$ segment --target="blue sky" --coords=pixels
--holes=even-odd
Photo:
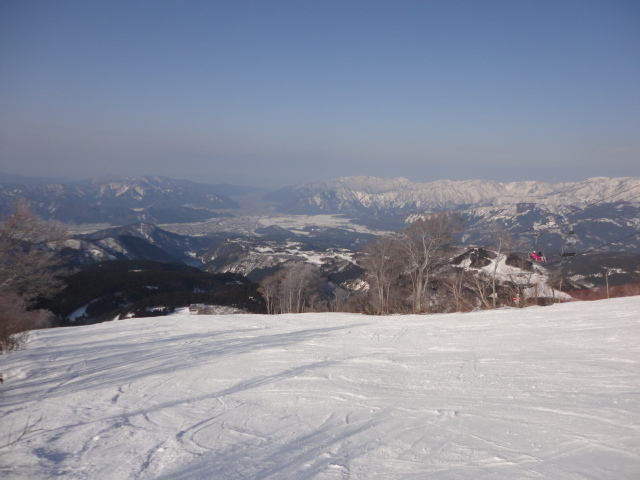
[[[272,187],[352,175],[403,176],[415,181],[462,179],[577,181],[594,176],[640,176],[640,1],[426,1],[275,0],[183,1],[0,0],[0,171],[16,174],[80,178],[107,175],[161,175],[213,183],[228,182]]]

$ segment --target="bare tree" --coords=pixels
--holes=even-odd
[[[492,245],[496,250],[497,255],[494,261],[494,264],[492,278],[492,308],[496,309],[497,295],[497,288],[496,284],[497,270],[504,251],[517,248],[517,242],[511,233],[506,230],[504,226],[498,223],[493,223],[491,230],[491,235]]]
[[[367,244],[364,248],[360,263],[366,272],[366,277],[370,286],[370,293],[373,304],[373,309],[376,314],[382,315],[390,313],[391,299],[391,294],[394,289],[394,284],[403,272],[403,264],[400,254],[402,251],[398,239],[394,237],[386,236],[381,236],[373,243]]]
[[[40,325],[45,326],[51,317],[47,312],[27,312],[28,308],[36,298],[50,296],[61,289],[61,282],[56,276],[56,268],[60,266],[57,252],[66,236],[64,229],[57,223],[42,220],[30,211],[26,202],[21,200],[16,203],[12,214],[0,220],[0,353],[19,348],[26,340],[29,335],[22,333]]]
[[[560,301],[560,297],[556,297],[556,290],[561,293],[562,292],[563,274],[561,269],[558,268],[549,270],[547,284],[551,287],[552,291],[552,302],[555,303]]]
[[[290,267],[286,270],[286,274],[284,278],[283,285],[286,292],[290,312],[299,313],[304,312],[306,307],[310,307],[316,302],[322,281],[318,267],[309,264],[301,263],[297,263]]]
[[[59,290],[60,283],[55,276],[55,268],[59,266],[59,258],[55,255],[67,237],[65,231],[60,224],[42,220],[30,211],[28,205],[24,200],[19,200],[16,204],[11,215],[0,220],[0,291],[11,291],[19,294],[28,302],[39,296],[47,296]]]
[[[347,312],[358,313],[375,313],[370,310],[371,305],[369,291],[357,291],[350,295],[342,310]]]
[[[442,279],[442,283],[453,298],[456,312],[467,311],[471,306],[465,294],[465,284],[468,280],[468,277],[473,274],[468,273],[463,269],[459,268],[449,276]]]
[[[429,215],[418,220],[402,232],[400,243],[403,249],[407,272],[411,280],[412,288],[413,309],[414,313],[421,313],[433,271],[442,260],[445,248],[453,243],[453,234],[461,230],[463,221],[461,215],[453,212],[444,211]]]
[[[332,286],[331,296],[328,302],[328,304],[330,311],[335,312],[343,311],[344,308],[348,301],[350,297],[350,293],[345,289],[337,285],[331,284]]]
[[[259,289],[265,299],[269,313],[300,313],[319,304],[323,289],[324,283],[318,268],[312,265],[298,262],[277,272],[273,275],[265,278],[261,283]]]
[[[482,271],[470,272],[468,279],[468,284],[470,288],[481,302],[481,306],[487,309],[491,309],[493,305],[490,299],[492,296],[492,292],[495,292],[495,287],[492,287],[492,277]]]
[[[282,275],[280,271],[263,279],[260,283],[258,290],[262,295],[266,304],[268,314],[275,314],[277,309],[277,305],[279,290],[279,285]]]
[[[4,292],[0,294],[0,354],[9,352],[20,349],[28,340],[28,330],[25,326],[26,305],[23,299],[15,293],[8,292]]]

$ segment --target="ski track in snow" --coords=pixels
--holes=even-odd
[[[168,316],[35,332],[26,350],[1,356],[5,382],[0,388],[1,445],[28,421],[42,418],[39,431],[13,446],[0,449],[0,477],[8,479],[270,479],[640,479],[640,297],[449,315],[375,317],[350,314]]]

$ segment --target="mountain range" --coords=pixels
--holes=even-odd
[[[26,198],[34,210],[44,218],[79,224],[107,223],[117,227],[132,224],[193,224],[222,217],[229,219],[249,215],[260,219],[264,231],[242,232],[245,236],[284,241],[303,234],[311,244],[320,242],[322,247],[345,247],[344,240],[351,242],[357,224],[364,225],[374,231],[399,231],[421,215],[445,209],[461,212],[465,220],[465,231],[456,239],[462,244],[490,246],[493,232],[497,224],[515,236],[521,250],[534,249],[553,255],[591,251],[619,251],[640,253],[640,178],[592,178],[581,182],[557,183],[527,181],[506,183],[483,180],[458,181],[442,180],[419,184],[402,177],[390,179],[360,176],[337,178],[331,181],[295,185],[262,195],[258,188],[228,185],[211,185],[162,177],[118,177],[88,180],[71,184],[33,182],[0,184],[0,212],[7,213],[18,197]],[[140,241],[130,239],[135,237],[150,240],[140,232],[116,230],[75,237],[77,242],[83,242],[86,260],[92,255],[97,259],[140,257],[129,253],[141,248]],[[154,245],[162,244],[164,253],[147,251],[145,258],[187,261],[194,258],[196,250],[205,248],[220,240],[240,235],[230,224],[225,231],[208,232],[197,239],[191,234],[170,241],[166,235]],[[268,225],[278,215],[306,215],[309,231],[294,232]],[[338,215],[348,219],[355,228],[326,229],[317,215]],[[240,203],[251,198],[251,212]],[[214,259],[202,258],[206,264]],[[330,241],[318,239],[321,234]]]
[[[640,178],[610,178],[598,177],[575,183],[520,182],[502,183],[486,180],[453,181],[443,180],[427,183],[415,183],[405,178],[383,179],[372,177],[346,177],[323,182],[295,185],[268,194],[266,198],[277,203],[279,212],[291,214],[341,214],[352,218],[355,222],[378,228],[398,230],[420,215],[441,210],[459,211],[465,219],[465,232],[459,239],[465,244],[489,244],[492,226],[498,223],[514,235],[527,247],[559,253],[565,251],[571,242],[571,249],[606,248],[610,250],[627,250],[640,252],[640,244],[636,235],[640,229]]]
[[[59,183],[15,183],[11,182],[0,184],[0,213],[8,213],[16,199],[25,198],[35,212],[43,218],[79,224],[88,223],[105,223],[116,225],[140,222],[159,223],[197,222],[216,217],[231,215],[227,212],[238,207],[238,203],[227,196],[231,194],[245,194],[257,190],[251,187],[235,187],[227,184],[217,185],[202,184],[185,180],[176,180],[158,176],[148,177],[112,177],[65,184]]]
[[[446,209],[460,210],[471,207],[478,208],[531,203],[558,206],[585,206],[592,203],[613,200],[640,203],[640,178],[611,178],[597,177],[574,183],[553,183],[529,181],[505,183],[483,180],[456,181],[442,180],[426,183],[416,183],[401,177],[390,179],[360,176],[338,178],[330,181],[290,186],[269,194],[265,197],[280,204],[279,211],[299,214],[340,213],[345,214],[376,213],[401,213],[428,212]]]

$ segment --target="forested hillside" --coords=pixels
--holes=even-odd
[[[128,317],[147,317],[167,314],[180,307],[195,303],[229,306],[255,313],[263,312],[265,307],[255,285],[242,276],[235,274],[210,274],[182,264],[150,261],[125,261],[100,262],[89,266],[63,279],[66,287],[52,299],[42,301],[39,306],[50,310],[61,318],[61,325],[71,325],[88,324]]]

